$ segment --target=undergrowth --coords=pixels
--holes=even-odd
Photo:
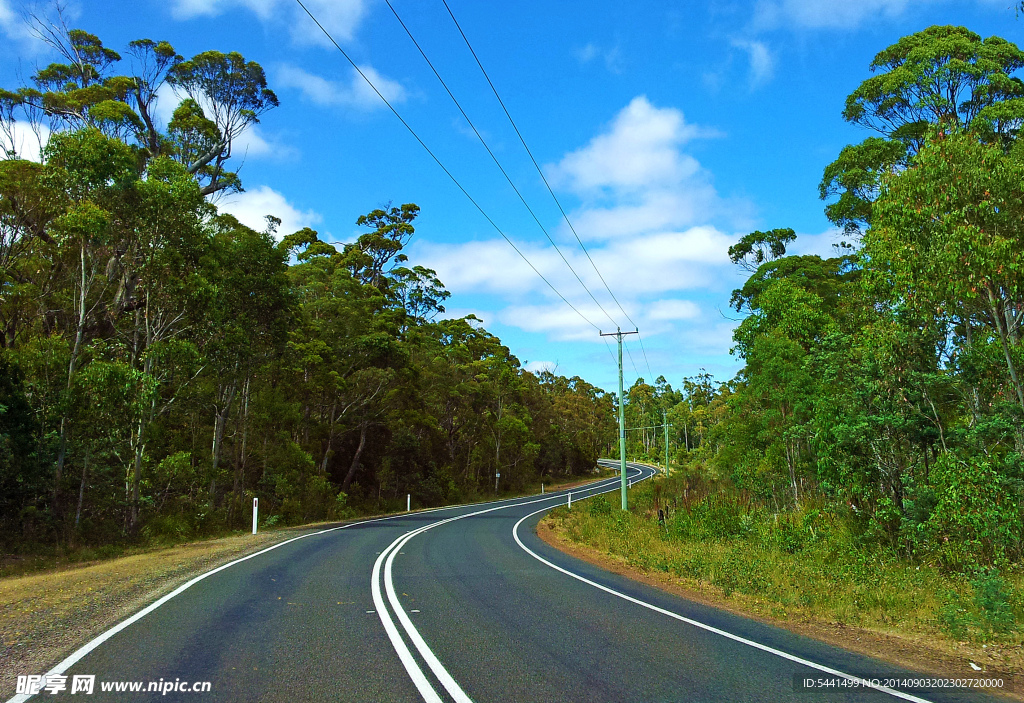
[[[782,510],[759,503],[730,484],[686,474],[641,483],[630,491],[630,509],[626,514],[602,495],[550,514],[571,540],[617,556],[636,568],[669,573],[701,589],[711,588],[727,599],[739,599],[762,614],[783,618],[800,617],[877,629],[943,636],[958,641],[1021,644],[1024,625],[1024,579],[1019,569],[990,567],[952,573],[937,560],[917,559],[872,541],[870,535],[846,509],[804,495],[798,509]]]

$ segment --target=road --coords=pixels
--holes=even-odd
[[[534,529],[544,513],[569,499],[565,491],[535,497],[414,513],[344,525],[310,533],[230,565],[182,587],[123,628],[106,633],[68,659],[58,672],[67,675],[67,689],[55,695],[42,693],[32,700],[84,699],[70,694],[73,675],[95,675],[95,690],[87,701],[163,700],[170,701],[431,701],[730,701],[955,701],[992,699],[962,692],[915,694],[847,687],[795,691],[794,678],[903,676],[909,673],[783,630],[687,601],[610,573],[560,553],[539,540]],[[101,681],[186,686],[209,681],[210,692],[126,693],[100,691]],[[619,487],[615,479],[572,490],[573,502]],[[631,463],[628,470],[633,481],[649,479],[652,469]]]

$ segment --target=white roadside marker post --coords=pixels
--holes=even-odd
[[[254,496],[253,500],[252,525],[252,534],[255,535],[257,534],[258,519],[258,498]]]
[[[571,491],[568,495],[568,502],[567,506],[571,511],[572,496]]]
[[[411,494],[407,494],[407,507],[406,509],[408,513],[411,509]]]

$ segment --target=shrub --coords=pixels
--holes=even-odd
[[[962,571],[978,566],[1001,566],[1021,553],[1022,521],[1020,508],[1021,494],[1019,482],[1006,478],[994,468],[989,460],[974,456],[970,461],[962,460],[952,454],[944,454],[936,462],[934,474],[937,500],[928,524],[933,533],[940,563],[947,569]]]

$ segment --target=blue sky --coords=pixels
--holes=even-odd
[[[750,2],[449,2],[601,272],[640,330],[654,376],[665,375],[673,385],[704,368],[725,380],[740,366],[728,353],[733,325],[727,299],[743,278],[727,261],[727,246],[751,230],[792,226],[800,235],[793,251],[828,254],[835,239],[816,194],[821,172],[843,146],[870,136],[840,119],[844,99],[866,76],[873,55],[900,38],[934,24],[957,24],[1021,44],[1024,26],[1007,0],[863,0],[837,3],[814,0],[754,0]],[[475,314],[525,362],[578,376],[611,391],[616,385],[614,360],[596,330],[560,301],[487,223],[291,0],[77,0],[67,8],[73,24],[96,34],[117,51],[136,38],[167,39],[186,58],[203,50],[238,51],[263,65],[281,103],[241,143],[243,192],[219,204],[259,229],[266,213],[283,218],[283,232],[311,225],[330,241],[351,241],[357,216],[386,203],[416,202],[423,210],[409,252],[412,262],[433,267],[451,291],[449,315]],[[500,227],[587,318],[606,331],[614,326],[579,285],[477,141],[384,2],[375,0],[308,0],[308,5]],[[567,258],[613,319],[630,327],[578,247],[439,0],[397,0],[393,3]],[[20,0],[0,0],[0,82],[10,89],[50,57],[26,32]],[[634,336],[627,345],[626,380],[652,375]],[[176,103],[169,92],[160,109],[168,115]]]

